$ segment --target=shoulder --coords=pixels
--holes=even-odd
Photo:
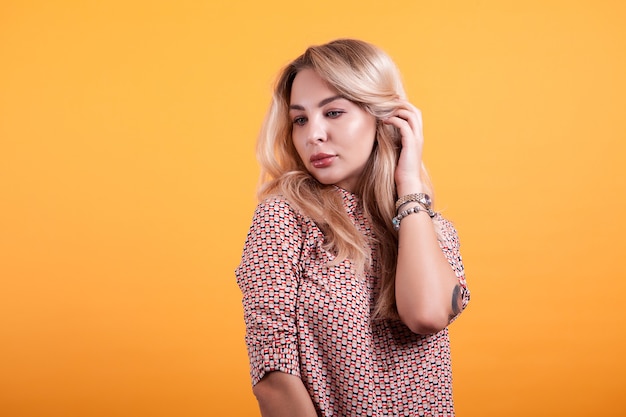
[[[266,209],[276,209],[274,208],[289,209],[295,211],[292,205],[287,198],[281,195],[275,194],[277,195],[271,195],[264,198],[258,203],[257,208]]]
[[[294,218],[303,217],[292,203],[290,203],[288,199],[281,195],[272,195],[261,200],[258,204],[255,211],[255,215],[263,215],[271,218],[275,217],[282,218]]]
[[[295,229],[304,230],[309,228],[314,225],[313,221],[305,215],[292,203],[285,197],[281,195],[272,195],[261,200],[257,205],[254,216],[254,224],[269,224],[278,229]]]
[[[241,263],[238,269],[238,273],[251,265],[259,263],[266,265],[268,261],[274,265],[278,262],[293,265],[297,264],[303,253],[308,253],[318,240],[323,241],[323,237],[314,222],[298,212],[288,200],[281,196],[271,196],[260,201],[257,206],[246,239]]]

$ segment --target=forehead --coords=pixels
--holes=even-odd
[[[337,95],[338,91],[327,83],[318,73],[311,69],[303,69],[297,73],[292,84],[290,98],[290,104],[295,104],[304,105],[310,102],[316,102],[327,97]]]

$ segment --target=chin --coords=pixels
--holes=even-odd
[[[338,182],[330,179],[326,179],[322,178],[314,177],[320,184],[325,185],[333,185],[337,183]]]

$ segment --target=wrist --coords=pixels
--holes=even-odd
[[[415,194],[422,193],[426,192],[424,187],[421,181],[417,180],[418,181],[411,181],[399,183],[396,184],[396,189],[398,197],[410,194]]]
[[[395,204],[396,213],[400,213],[400,211],[410,203],[416,203],[424,209],[429,215],[432,218],[435,214],[432,208],[432,201],[429,195],[424,193],[413,193],[399,196],[399,197]],[[415,204],[411,204],[412,206]]]
[[[432,218],[429,211],[419,204],[414,204],[409,207],[400,211],[392,220],[393,228],[397,231],[401,230],[400,229],[401,220],[410,215],[414,214],[418,214],[421,212],[428,214]],[[412,203],[406,204],[408,205]]]
[[[412,208],[416,206],[420,206],[420,204],[418,202],[414,201],[409,201],[399,204],[396,209],[396,214],[397,214],[405,210]]]

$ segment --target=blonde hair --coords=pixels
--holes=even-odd
[[[282,195],[298,210],[312,219],[325,234],[325,246],[336,254],[335,264],[348,257],[360,275],[371,266],[370,246],[379,252],[380,292],[374,312],[376,318],[398,318],[395,303],[395,275],[397,256],[398,236],[390,221],[395,215],[395,201],[397,197],[394,175],[400,151],[400,136],[395,127],[379,121],[392,114],[405,94],[398,69],[388,55],[378,48],[366,42],[350,39],[339,39],[323,45],[309,47],[304,53],[286,66],[278,76],[271,104],[263,124],[257,145],[257,157],[261,166],[261,173],[258,198],[263,199],[273,195]],[[303,69],[312,69],[343,97],[355,103],[377,118],[376,138],[372,153],[355,191],[360,198],[365,216],[370,220],[375,241],[368,242],[363,234],[357,230],[345,211],[341,197],[333,187],[321,184],[308,172],[297,153],[292,140],[292,123],[288,115],[291,89],[296,74]],[[422,179],[432,197],[432,190],[426,171],[422,165]]]

